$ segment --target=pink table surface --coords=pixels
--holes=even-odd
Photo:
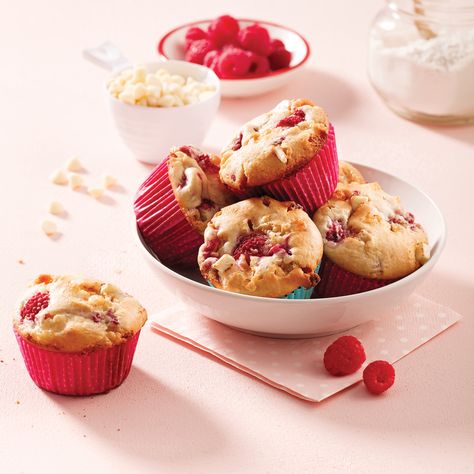
[[[445,214],[450,234],[446,249],[434,272],[420,288],[420,293],[462,313],[464,320],[396,364],[397,383],[385,397],[373,398],[359,385],[320,404],[305,403],[145,329],[135,358],[135,367],[125,385],[105,396],[77,399],[54,396],[36,389],[27,375],[10,328],[13,307],[25,284],[39,272],[84,273],[115,282],[137,296],[151,312],[172,305],[172,299],[153,279],[131,237],[131,196],[149,169],[133,159],[117,139],[108,116],[101,88],[105,73],[81,60],[81,49],[111,39],[136,61],[155,58],[154,46],[160,34],[177,23],[223,13],[222,1],[180,2],[179,8],[157,1],[74,2],[70,1],[29,2],[22,0],[6,4],[0,16],[0,94],[1,211],[0,282],[0,456],[2,473],[58,472],[60,465],[68,473],[101,472],[381,472],[472,472],[474,431],[473,324],[473,257],[470,240],[474,232],[472,205],[472,177],[474,173],[474,127],[438,128],[411,124],[388,111],[371,89],[366,74],[367,32],[371,20],[383,1],[350,2],[238,2],[230,9],[237,16],[264,18],[292,26],[307,36],[314,49],[305,74],[280,91],[250,100],[225,100],[205,142],[216,147],[241,123],[286,97],[308,96],[326,107],[337,129],[340,157],[376,166],[414,182],[436,200]],[[113,194],[107,204],[101,204],[84,195],[50,185],[49,174],[73,154],[78,154],[89,169],[89,182],[107,169],[119,178],[126,192]],[[57,197],[70,213],[60,224],[63,236],[54,241],[43,236],[39,226],[50,198]]]

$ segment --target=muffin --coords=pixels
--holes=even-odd
[[[267,194],[279,200],[290,199],[302,205],[309,214],[326,202],[336,187],[338,179],[338,163],[334,130],[323,109],[304,99],[283,100],[271,111],[257,117],[242,127],[233,139],[222,151],[220,175],[223,182],[238,194]]]
[[[32,379],[40,388],[60,394],[69,395],[89,395],[108,391],[120,385],[128,375],[141,329],[147,318],[147,313],[138,301],[115,286],[95,280],[71,276],[40,275],[33,283],[22,298],[13,320],[13,328],[28,371]]]
[[[321,282],[318,286],[316,294],[321,297],[341,296],[357,293],[384,286],[413,272],[426,262],[431,255],[426,234],[420,224],[416,223],[413,215],[402,208],[399,198],[385,193],[377,183],[360,184],[352,183],[345,185],[340,185],[330,200],[315,213],[314,220],[323,238],[324,246],[324,257],[320,272]]]
[[[361,184],[365,184],[366,182],[359,170],[352,165],[348,163],[343,161],[339,161],[338,184],[349,184],[354,182]]]
[[[161,261],[167,265],[186,266],[195,264],[199,247],[203,241],[203,233],[207,224],[217,210],[235,201],[235,197],[219,180],[219,157],[204,153],[191,145],[172,149],[166,160],[158,166],[140,187],[135,198],[134,207],[138,227],[145,242]]]
[[[317,272],[322,256],[323,248],[321,236],[311,219],[301,207],[293,202],[280,202],[265,196],[260,198],[250,198],[227,207],[216,213],[208,225],[204,233],[205,241],[199,251],[198,262],[203,277],[214,287],[228,291],[256,296],[297,299],[309,298],[319,279]]]

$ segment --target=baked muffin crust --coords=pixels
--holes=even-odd
[[[366,182],[359,170],[352,165],[344,161],[339,161],[339,166],[338,183],[343,184],[357,183],[361,184],[365,184]]]
[[[204,234],[205,240],[199,251],[198,262],[204,278],[217,288],[250,295],[272,297],[283,297],[301,286],[309,288],[318,282],[319,278],[315,271],[322,258],[322,240],[318,230],[308,215],[294,202],[280,202],[268,197],[248,199],[224,208],[215,215],[208,225]]]
[[[389,195],[376,183],[361,184],[353,183],[339,186],[329,201],[315,213],[314,220],[323,238],[325,256],[342,268],[355,274],[366,278],[387,279],[401,278],[413,272],[429,259],[430,253],[427,236],[420,224],[416,223],[413,215],[402,208],[399,197]]]
[[[47,349],[65,352],[81,352],[108,347],[125,342],[141,329],[147,318],[146,310],[132,297],[113,285],[96,280],[70,276],[40,275],[29,288],[20,302],[13,321],[14,329],[24,338]],[[47,305],[32,317],[23,315],[23,309],[29,300],[37,294],[46,295]]]
[[[192,146],[183,146],[171,150],[168,160],[168,175],[177,201],[188,220],[199,232],[203,233],[205,227],[216,211],[225,206],[235,202],[235,197],[220,180],[219,175],[220,160],[218,156],[204,153]]]
[[[248,188],[264,185],[285,177],[291,174],[307,164],[322,147],[326,141],[329,128],[329,122],[324,110],[309,100],[303,99],[295,99],[281,101],[274,109],[253,119],[242,127],[227,146],[222,151],[220,175],[222,181],[232,189],[243,191]]]

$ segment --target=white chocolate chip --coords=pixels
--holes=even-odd
[[[277,157],[282,163],[286,164],[288,160],[287,161],[287,157],[284,151],[281,147],[275,145],[274,150]]]
[[[51,181],[55,184],[60,185],[64,185],[68,183],[68,179],[66,173],[61,170],[56,170],[51,177]]]
[[[83,178],[79,175],[72,172],[69,176],[69,185],[72,190],[77,190],[83,186],[84,182]]]
[[[61,203],[57,201],[52,201],[50,204],[48,209],[50,214],[57,215],[61,215],[64,211],[64,209]]]
[[[430,248],[427,243],[422,243],[416,246],[415,253],[416,260],[422,264],[424,264],[429,260],[430,256]]]
[[[74,156],[75,157],[72,157],[67,161],[66,168],[68,171],[75,172],[81,171],[83,168],[78,157]]]
[[[232,256],[228,254],[224,254],[211,266],[215,269],[220,273],[224,272],[235,264],[235,260]]]
[[[88,190],[88,194],[96,199],[98,199],[103,196],[104,192],[104,189],[100,187],[89,187]]]
[[[118,185],[118,180],[114,177],[111,175],[104,175],[103,180],[103,186],[107,189],[113,188],[114,187]]]
[[[44,220],[41,225],[41,227],[44,233],[48,236],[52,236],[57,233],[57,225],[52,221],[48,220]]]

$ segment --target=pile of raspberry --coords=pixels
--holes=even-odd
[[[188,29],[185,38],[185,59],[190,62],[204,65],[210,68],[221,78],[240,78],[264,75],[272,71],[288,67],[292,56],[281,40],[271,38],[268,29],[256,23],[241,29],[237,20],[231,16],[225,15],[213,20],[206,31],[198,27],[192,27]]]

